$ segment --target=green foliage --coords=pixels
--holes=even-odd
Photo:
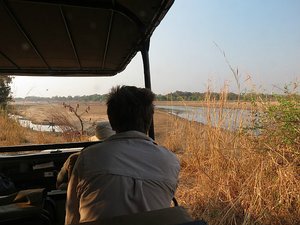
[[[274,135],[281,136],[283,143],[290,145],[300,145],[300,103],[299,98],[294,98],[294,96],[288,96],[284,97],[280,96],[278,99],[278,105],[273,105],[267,108],[266,114],[269,119],[269,126],[271,125],[276,127],[276,130],[274,130]]]
[[[262,123],[265,133],[269,136],[269,140],[272,142],[271,144],[283,145],[291,147],[296,150],[300,152],[300,96],[293,92],[289,91],[289,85],[284,88],[285,95],[280,95],[276,96],[277,101],[276,104],[269,104],[266,109],[262,117]]]
[[[12,81],[13,78],[11,76],[1,75],[0,76],[0,109],[1,109],[5,110],[7,107],[7,103],[12,100],[11,92],[11,88],[10,85]]]

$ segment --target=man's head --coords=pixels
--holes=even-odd
[[[155,96],[149,89],[142,88],[138,88],[133,86],[118,86],[111,89],[107,101],[107,113],[110,123],[112,127],[117,133],[132,130],[141,131],[139,132],[147,133],[150,127],[151,122],[154,111],[153,103]]]

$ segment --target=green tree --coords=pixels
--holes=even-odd
[[[0,109],[6,109],[7,105],[8,102],[12,100],[11,92],[11,88],[10,85],[12,81],[13,77],[5,75],[0,75]]]

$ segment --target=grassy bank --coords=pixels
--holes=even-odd
[[[289,98],[275,105],[267,102],[260,104],[264,107],[259,124],[253,123],[251,129],[260,129],[260,135],[257,136],[244,130],[242,123],[236,132],[223,131],[221,123],[214,128],[183,120],[178,118],[174,118],[169,138],[164,141],[164,145],[178,154],[181,162],[181,170],[179,187],[176,195],[180,204],[188,208],[191,214],[196,218],[201,218],[212,224],[300,224],[300,146],[299,142],[300,134],[300,110],[299,99]],[[207,107],[207,117],[215,109]],[[255,115],[257,107],[252,108]]]
[[[299,224],[300,208],[300,179],[299,156],[291,154],[292,149],[273,148],[262,148],[256,140],[252,140],[247,137],[233,133],[228,133],[216,128],[216,129],[207,128],[194,123],[179,121],[175,121],[173,131],[170,135],[170,139],[165,142],[166,146],[178,153],[181,161],[181,171],[179,188],[177,192],[177,197],[181,205],[187,207],[195,218],[203,218],[211,224]]]
[[[9,118],[6,114],[7,113],[0,112],[0,125],[1,129],[0,136],[0,146],[22,145],[29,144],[36,144],[49,143],[62,142],[63,138],[53,133],[47,132],[41,132],[35,131],[22,127],[18,122],[14,120]]]

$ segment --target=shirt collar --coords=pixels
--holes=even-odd
[[[113,135],[106,139],[107,140],[125,139],[143,139],[149,141],[154,142],[154,140],[145,134],[141,132],[133,130],[130,131],[122,132],[121,132]]]

